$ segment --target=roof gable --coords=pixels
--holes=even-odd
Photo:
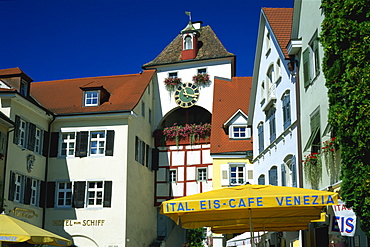
[[[229,119],[224,123],[224,126],[229,126],[235,123],[236,122],[245,122],[246,125],[247,123],[248,117],[242,110],[238,109],[238,111]]]
[[[290,40],[291,36],[293,16],[293,8],[262,8],[262,10],[267,20],[267,21],[271,28],[278,42],[281,49],[286,57],[288,57],[288,55],[286,47],[288,44]]]
[[[225,57],[236,56],[235,55],[227,51],[216,35],[213,31],[210,26],[204,26],[199,29],[200,35],[198,39],[198,47],[199,49],[196,57],[190,61],[201,60],[219,58]],[[153,60],[143,65],[143,67],[147,67],[166,64],[176,63],[189,61],[190,60],[183,61],[181,56],[182,48],[182,38],[180,34],[175,37],[175,39]]]
[[[252,77],[234,77],[230,80],[215,77],[214,84],[214,94],[212,115],[211,146],[211,154],[219,153],[242,152],[253,150],[252,140],[230,140],[225,123],[229,123],[236,117],[240,116],[247,117],[246,112],[248,111],[250,96],[252,81]],[[213,143],[212,140],[217,140],[217,143]]]
[[[71,114],[82,114],[95,113],[114,112],[131,111],[137,105],[156,70],[148,70],[139,74],[135,74],[86,78],[39,82],[35,82],[31,84],[31,95],[37,99],[42,105],[56,114],[66,115]],[[83,89],[91,89],[93,88],[103,88],[110,94],[109,101],[104,102],[100,105],[95,107],[83,107]]]

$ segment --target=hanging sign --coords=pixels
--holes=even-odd
[[[332,208],[334,212],[334,214],[330,223],[330,234],[339,234],[343,236],[348,236],[353,237],[355,233],[356,223],[356,216],[352,209],[350,208],[346,208],[343,201],[342,201],[338,199],[338,204],[336,205],[332,205]]]

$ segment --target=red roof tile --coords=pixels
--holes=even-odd
[[[287,52],[286,47],[288,44],[291,37],[292,24],[293,16],[293,8],[262,8],[263,11],[266,17],[281,48],[284,53],[285,56],[288,57],[288,53]]]
[[[231,81],[223,80],[215,78],[214,83],[214,97],[213,102],[211,142],[211,153],[223,153],[232,152],[249,151],[253,150],[252,144],[252,140],[230,140],[228,134],[226,134],[223,128],[224,123],[232,117],[239,109],[246,114],[248,114],[249,105],[252,82],[252,77],[233,77]],[[217,142],[212,142],[212,140],[217,140]]]
[[[55,113],[56,114],[66,114],[93,113],[98,113],[122,111],[130,111],[136,106],[155,72],[155,70],[147,70],[139,74],[108,76],[84,78],[62,80],[38,82],[31,83],[31,95],[46,108]],[[98,106],[88,107],[83,107],[83,88],[95,87],[102,86],[110,95],[109,100]]]

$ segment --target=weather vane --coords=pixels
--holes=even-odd
[[[191,12],[187,11],[185,11],[185,14],[189,16],[189,21],[191,21]]]

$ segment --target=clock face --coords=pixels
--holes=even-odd
[[[199,95],[199,90],[197,85],[193,83],[187,82],[188,83],[183,83],[179,84],[179,85],[174,93],[175,101],[179,106],[183,108],[187,108],[192,106],[198,101]]]

